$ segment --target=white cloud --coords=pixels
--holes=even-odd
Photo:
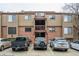
[[[34,3],[25,3],[27,4],[21,3],[6,3],[4,4],[0,4],[0,10],[5,11],[19,11],[23,10],[28,11],[58,11],[56,12],[62,11],[62,5],[63,7],[64,3],[38,3],[40,4]]]

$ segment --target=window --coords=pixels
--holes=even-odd
[[[16,20],[16,15],[8,15],[8,22],[14,22],[12,21]]]
[[[48,28],[50,32],[55,32],[56,28],[55,30],[55,27],[50,27],[52,28]]]
[[[31,28],[25,28],[25,32],[31,32]]]
[[[64,28],[64,34],[71,34],[72,32],[72,28],[70,27],[66,28]]]
[[[55,16],[51,15],[50,14],[49,19],[54,20],[55,20]]]
[[[16,27],[8,27],[8,34],[16,34]]]
[[[26,15],[25,18],[25,20],[31,20],[32,17],[30,15]]]
[[[66,15],[64,17],[64,22],[71,22],[72,18],[70,17],[72,16]]]
[[[36,16],[44,16],[46,14],[42,13],[36,13]]]

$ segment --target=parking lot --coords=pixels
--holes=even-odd
[[[32,45],[30,46],[28,51],[22,51],[24,50],[20,51],[15,51],[15,52],[11,50],[11,48],[3,50],[5,51],[0,51],[0,56],[79,56],[79,51],[73,50],[74,49],[69,49],[67,52],[63,51],[52,51],[50,47],[48,45],[48,49],[46,50],[33,50],[33,46]]]

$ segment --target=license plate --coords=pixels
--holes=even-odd
[[[62,44],[61,47],[64,47]]]

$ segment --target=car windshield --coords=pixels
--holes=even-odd
[[[58,42],[66,42],[66,40],[55,40]]]
[[[37,36],[36,41],[44,41],[44,38],[42,37],[38,37]]]
[[[26,38],[24,37],[18,37],[17,36],[16,41],[26,41]]]

